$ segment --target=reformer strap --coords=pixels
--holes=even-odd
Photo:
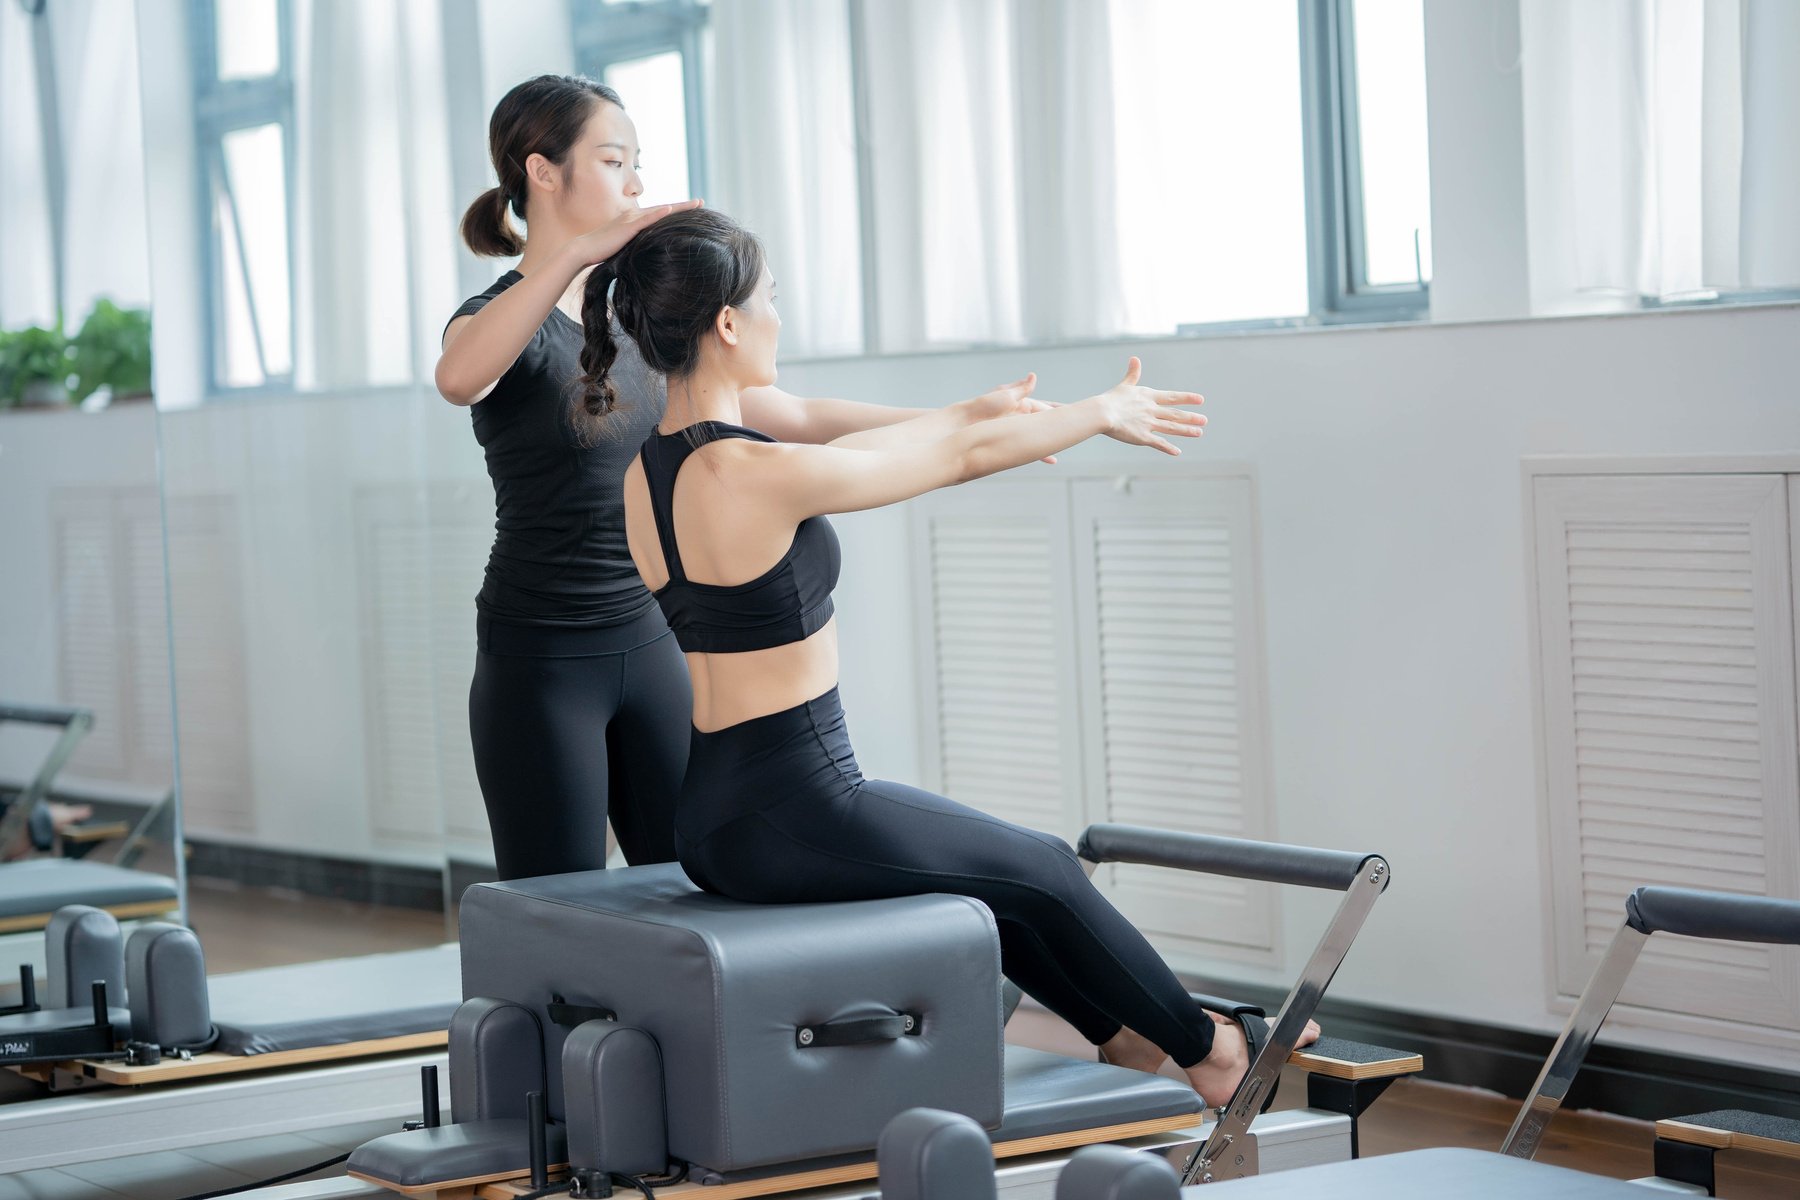
[[[896,1040],[904,1036],[917,1036],[923,1024],[915,1014],[896,1013],[878,1017],[848,1019],[799,1028],[796,1033],[796,1045],[801,1048],[811,1048],[853,1045]]]

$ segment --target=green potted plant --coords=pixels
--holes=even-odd
[[[121,309],[108,298],[101,298],[70,343],[73,370],[76,380],[72,398],[79,403],[101,386],[108,387],[115,401],[149,396],[152,389],[150,313],[141,309]]]
[[[0,405],[48,406],[66,404],[69,398],[68,383],[71,371],[67,342],[60,321],[48,328],[35,326],[0,334]]]

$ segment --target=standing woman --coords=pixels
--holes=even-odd
[[[615,91],[583,77],[546,75],[515,86],[496,106],[489,125],[490,154],[499,184],[475,200],[462,221],[463,238],[479,256],[519,258],[519,265],[459,308],[447,327],[434,381],[446,400],[469,409],[496,493],[496,536],[477,602],[477,663],[470,693],[471,742],[502,879],[604,867],[607,817],[629,862],[674,860],[672,810],[687,760],[691,690],[682,656],[627,553],[620,485],[625,468],[663,413],[666,386],[631,347],[621,354],[612,374],[619,402],[598,420],[577,410],[583,284],[591,268],[671,211],[694,208],[699,201],[642,209],[636,130]],[[784,440],[817,442],[906,419],[917,411],[794,397],[771,387],[745,392],[744,419]],[[1033,408],[1028,379],[970,402],[988,414]],[[521,236],[508,214],[526,223]]]

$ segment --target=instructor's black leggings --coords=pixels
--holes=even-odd
[[[468,703],[476,769],[491,829],[500,878],[509,879],[604,868],[608,816],[628,863],[638,864],[674,861],[673,815],[686,763],[692,710],[691,687],[685,661],[660,612],[653,606],[635,620],[607,628],[566,630],[515,626],[479,618],[477,662]]]
[[[678,859],[692,880],[706,890],[749,902],[784,903],[858,900],[940,892],[970,896],[984,902],[997,918],[1004,974],[1098,1046],[1127,1026],[1153,1041],[1184,1068],[1204,1059],[1212,1043],[1213,1023],[1142,936],[1091,884],[1070,846],[1055,837],[1025,829],[912,786],[863,778],[854,760],[836,688],[808,703],[707,734],[694,730],[677,818]]]

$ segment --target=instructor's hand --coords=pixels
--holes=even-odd
[[[1134,356],[1129,359],[1127,371],[1121,382],[1095,399],[1104,405],[1109,416],[1108,435],[1124,443],[1149,446],[1171,455],[1179,455],[1181,451],[1165,439],[1169,437],[1200,437],[1207,422],[1206,417],[1198,413],[1184,411],[1180,406],[1200,405],[1204,398],[1197,393],[1158,390],[1140,386],[1141,362]]]
[[[569,248],[583,267],[599,263],[613,256],[637,234],[671,213],[691,210],[703,206],[701,199],[690,199],[676,203],[629,210],[605,225],[573,240]]]

